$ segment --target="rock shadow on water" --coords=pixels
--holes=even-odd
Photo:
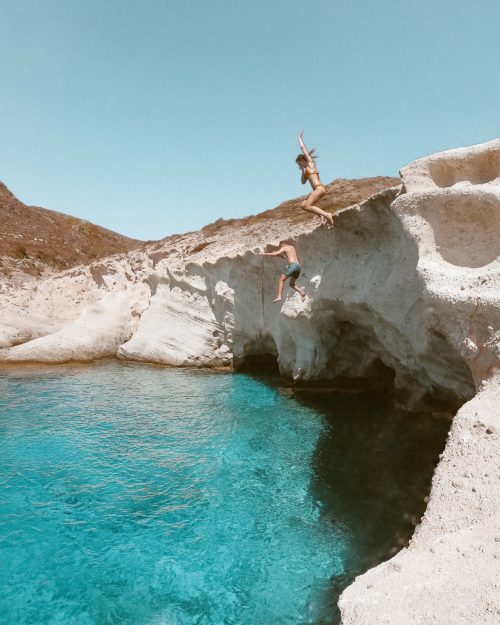
[[[340,594],[358,575],[389,559],[408,544],[426,508],[433,473],[443,449],[455,410],[434,410],[432,399],[412,412],[397,407],[391,391],[373,391],[368,393],[348,394],[336,392],[320,393],[303,389],[299,392],[287,389],[294,401],[321,414],[325,418],[326,426],[317,443],[313,458],[314,477],[311,486],[312,497],[319,502],[322,516],[343,529],[347,538],[348,551],[343,574],[332,577],[330,587],[315,599],[323,605],[319,611],[323,616],[314,625],[337,625],[340,621],[340,613],[337,605]],[[268,385],[281,385],[274,371],[256,372],[251,372]]]
[[[301,393],[297,399],[301,404],[315,409],[324,415],[328,426],[318,441],[313,461],[316,480],[312,485],[314,496],[322,502],[322,513],[336,523],[348,528],[351,542],[351,557],[343,575],[334,578],[326,601],[335,614],[334,623],[341,621],[337,605],[340,594],[358,575],[388,559],[408,544],[425,510],[433,473],[445,444],[453,414],[437,413],[435,417],[430,404],[412,412],[396,407],[391,396],[383,393],[371,393],[364,395],[334,395],[329,397]]]

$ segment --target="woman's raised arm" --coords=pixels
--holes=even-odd
[[[302,129],[299,133],[298,138],[300,147],[302,151],[308,162],[308,166],[315,168],[314,167],[314,162],[302,139],[303,133]]]

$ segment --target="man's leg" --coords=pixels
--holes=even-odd
[[[303,300],[305,299],[305,290],[301,287],[296,286],[296,278],[292,277],[289,284],[291,288],[298,292]]]
[[[283,274],[282,274],[279,279],[278,284],[278,291],[277,298],[273,300],[273,303],[279,302],[282,298],[282,294],[285,282],[288,278]]]

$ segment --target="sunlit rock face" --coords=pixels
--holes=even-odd
[[[227,365],[243,366],[248,358],[260,355],[276,356],[282,376],[298,384],[371,383],[381,379],[386,384],[389,370],[394,372],[396,385],[418,395],[437,388],[451,392],[463,399],[473,396],[474,387],[467,359],[478,359],[463,342],[468,339],[474,343],[479,327],[471,338],[470,319],[478,305],[469,291],[457,286],[453,298],[448,297],[450,285],[448,268],[441,262],[442,274],[429,272],[427,259],[420,259],[420,249],[428,247],[431,234],[411,231],[412,213],[403,206],[404,195],[397,196],[399,189],[390,189],[361,204],[337,212],[333,231],[317,228],[296,234],[294,240],[303,268],[300,281],[306,288],[307,296],[304,302],[291,290],[282,305],[272,303],[283,260],[259,257],[257,250],[217,249],[213,244],[210,254],[179,267],[165,259],[159,263],[150,279],[153,291],[148,310],[142,315],[137,331],[129,342],[120,347],[118,355],[124,358],[155,361],[173,365],[222,366]],[[265,249],[265,232],[259,232],[259,250]],[[484,363],[489,367],[496,356],[483,354]],[[487,325],[480,330],[489,333]]]
[[[409,405],[426,394],[436,392],[465,404],[455,418],[447,446],[436,472],[428,508],[410,546],[390,561],[368,572],[343,593],[340,604],[344,624],[463,623],[493,623],[497,617],[494,593],[499,560],[493,560],[495,504],[500,500],[498,473],[500,419],[497,372],[500,352],[500,139],[483,145],[448,151],[415,161],[401,171],[402,185],[389,188],[357,204],[336,211],[333,230],[320,228],[313,219],[296,219],[298,200],[254,218],[212,225],[199,232],[174,237],[39,280],[3,293],[0,329],[1,361],[46,361],[85,360],[110,356],[175,366],[242,367],[257,357],[275,360],[283,377],[297,385],[354,387],[393,386]],[[303,270],[298,282],[305,287],[307,299],[288,289],[282,304],[272,304],[284,261],[258,255],[284,239],[294,242]]]

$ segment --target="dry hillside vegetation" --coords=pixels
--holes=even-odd
[[[121,235],[83,220],[54,211],[26,205],[17,199],[4,184],[0,183],[0,273],[8,273],[7,269],[13,265],[11,259],[15,259],[17,269],[37,276],[45,265],[58,271],[80,264],[86,264],[100,258],[119,252],[125,252],[140,246],[141,242]]]
[[[400,185],[402,181],[398,178],[385,176],[379,176],[370,178],[354,179],[337,179],[326,185],[327,193],[318,204],[322,209],[332,212],[362,202],[377,193],[389,187]],[[306,195],[284,202],[277,207],[252,216],[241,219],[224,220],[220,219],[204,227],[201,231],[207,236],[213,236],[217,231],[225,226],[235,224],[252,226],[260,223],[265,220],[285,220],[294,225],[309,221],[316,218],[309,213],[300,209],[300,204]],[[309,184],[305,191],[310,192]]]

